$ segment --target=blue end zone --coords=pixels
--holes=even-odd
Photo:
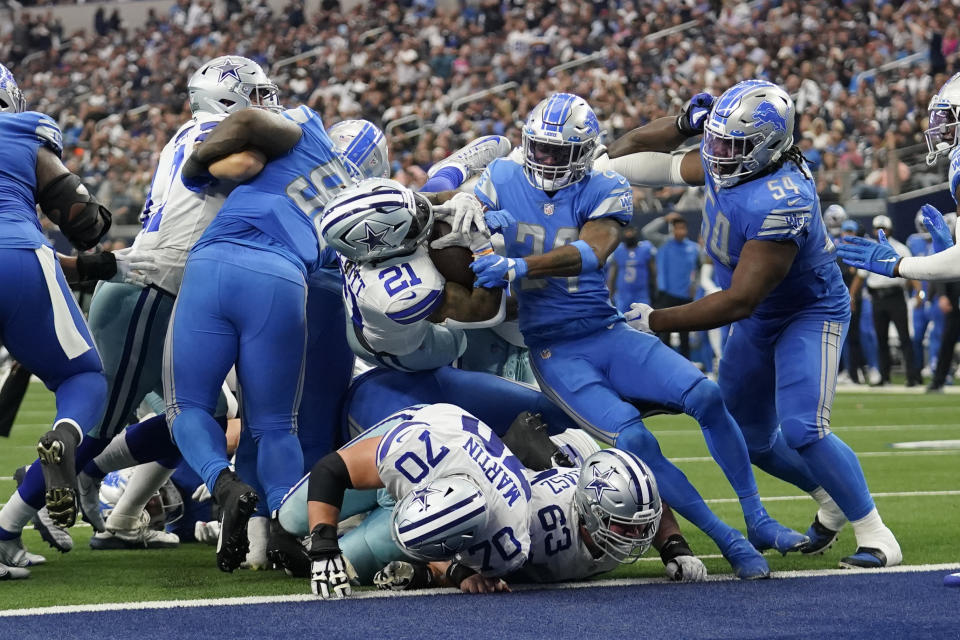
[[[511,594],[476,596],[460,595],[349,600],[340,602],[304,602],[220,607],[187,607],[182,609],[91,612],[0,619],[0,635],[7,640],[31,638],[164,639],[227,637],[236,640],[286,637],[419,639],[451,636],[464,640],[508,638],[582,639],[592,637],[715,639],[828,638],[860,639],[893,638],[956,638],[960,633],[958,591],[943,587],[944,571],[919,573],[870,574],[745,582],[719,582],[694,585],[673,584],[515,592]]]

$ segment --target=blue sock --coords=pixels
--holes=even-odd
[[[100,372],[82,372],[74,375],[62,381],[55,391],[57,412],[54,424],[63,418],[75,421],[84,433],[95,427],[103,417],[107,399],[107,385],[104,375]]]
[[[745,513],[749,513],[761,507],[758,491],[746,445],[741,431],[722,401],[722,396],[718,384],[704,378],[687,391],[683,398],[683,410],[697,420],[701,427],[708,449],[739,497]]]
[[[136,459],[140,463],[164,460],[180,460],[180,451],[172,441],[169,429],[164,415],[157,415],[147,420],[129,427],[125,431],[125,439],[130,452]],[[178,461],[169,466],[165,464],[168,468],[176,468]]]
[[[455,190],[464,182],[465,177],[459,168],[452,166],[448,166],[442,168],[421,187],[418,191],[426,193],[435,193],[444,191]]]
[[[250,486],[254,489],[261,498],[257,505],[255,516],[268,516],[269,512],[265,498],[266,494],[259,480],[258,469],[258,449],[249,429],[243,429],[241,433],[238,447],[235,456],[235,469],[238,475]]]
[[[874,506],[861,466],[854,452],[840,439],[832,433],[819,440],[798,450],[800,455],[814,476],[849,520],[854,521],[861,519],[872,511]]]
[[[637,455],[647,464],[653,473],[662,498],[669,504],[671,508],[703,531],[719,544],[726,541],[726,536],[731,528],[720,520],[709,508],[681,470],[663,456],[657,441],[638,418],[635,423],[622,430],[617,437],[614,446]]]
[[[45,482],[43,476],[41,465],[35,463],[30,465],[19,488],[17,490],[23,500],[32,507],[36,509],[42,508],[45,503]]]
[[[175,441],[187,462],[202,479],[211,492],[220,473],[229,467],[226,451],[226,440],[222,429],[210,414],[200,408],[186,408],[173,420],[172,433]]]
[[[284,429],[262,431],[258,436],[254,436],[257,442],[257,464],[258,476],[265,491],[270,512],[280,508],[282,497],[301,479],[303,467],[302,449],[296,434]]]
[[[776,438],[771,448],[763,451],[751,451],[751,459],[754,464],[767,473],[786,482],[790,483],[806,492],[811,492],[819,486],[800,454],[787,444],[782,432],[778,430]]]

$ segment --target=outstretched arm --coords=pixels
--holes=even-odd
[[[666,116],[653,121],[648,124],[630,131],[616,140],[607,147],[607,156],[612,159],[639,152],[670,152],[685,141],[689,136],[681,132],[677,126],[677,118],[673,116]]]
[[[798,252],[797,246],[789,241],[780,242],[757,240],[750,240],[744,246],[733,274],[730,288],[704,297],[689,304],[653,311],[649,317],[649,327],[652,332],[706,330],[722,326],[749,316],[760,302],[786,277]]]

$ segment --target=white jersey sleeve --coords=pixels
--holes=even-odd
[[[468,476],[478,484],[485,495],[490,514],[486,533],[478,536],[475,544],[457,553],[453,559],[489,577],[504,576],[520,568],[526,560],[530,550],[530,539],[528,527],[528,503],[532,492],[522,464],[487,426],[461,408],[447,404],[434,404],[415,411],[410,419],[394,427],[384,435],[378,447],[377,460],[379,475],[389,492],[398,500],[418,486],[437,478],[456,474]]]
[[[422,344],[430,327],[429,317],[443,302],[445,280],[431,261],[426,246],[420,246],[414,254],[401,260],[393,260],[373,266],[350,263],[341,257],[341,266],[344,273],[344,301],[356,331],[362,336],[362,345],[374,354],[383,353],[400,356],[412,353]]]
[[[530,553],[526,563],[519,572],[520,578],[534,582],[554,582],[584,579],[613,569],[619,564],[616,560],[604,555],[597,560],[586,546],[580,533],[579,518],[574,505],[574,492],[580,473],[579,468],[555,468],[537,473],[528,472],[532,490],[532,497],[530,501]]]
[[[226,115],[201,113],[182,126],[162,151],[141,216],[142,228],[133,245],[135,250],[149,252],[156,258],[158,270],[146,274],[147,281],[173,295],[178,294],[188,253],[221,207],[233,184],[224,182],[204,193],[193,192],[182,183],[181,170],[195,144],[202,141]]]

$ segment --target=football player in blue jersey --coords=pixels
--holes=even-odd
[[[37,446],[41,461],[32,475],[36,501],[31,505],[17,491],[0,514],[0,562],[15,568],[44,560],[23,550],[20,538],[22,527],[45,502],[54,523],[69,527],[76,520],[74,459],[84,433],[100,419],[106,398],[106,386],[100,360],[78,306],[69,291],[64,273],[37,217],[37,204],[77,249],[91,249],[109,229],[112,215],[61,162],[62,138],[56,122],[44,114],[26,111],[25,100],[9,70],[0,64],[0,137],[4,142],[4,159],[0,166],[0,271],[4,284],[0,293],[0,340],[16,360],[40,378],[56,394],[57,410],[52,429],[43,435]],[[25,578],[25,572],[12,569],[0,573]]]
[[[656,261],[657,250],[649,240],[640,240],[638,230],[632,226],[626,226],[622,232],[622,241],[614,251],[610,260],[610,271],[608,275],[608,286],[613,294],[614,304],[621,313],[629,310],[630,304],[638,301],[650,304],[654,296],[655,284],[657,280]]]
[[[931,288],[929,281],[921,281],[919,287],[914,290],[912,299],[913,349],[916,360],[916,368],[919,372],[928,367],[931,372],[935,369],[943,328],[944,316],[938,304],[930,298]],[[916,233],[910,235],[905,243],[912,256],[919,257],[930,255],[934,253],[932,238],[924,223],[924,211],[920,210],[915,217]],[[924,357],[924,338],[929,337],[928,348],[928,358]]]
[[[271,511],[302,474],[303,454],[297,436],[297,411],[300,400],[306,339],[306,279],[321,263],[318,238],[310,217],[324,203],[317,190],[350,183],[351,178],[317,114],[304,106],[278,114],[250,108],[230,115],[196,148],[183,167],[183,179],[196,186],[225,178],[247,182],[236,187],[192,250],[172,318],[164,355],[164,395],[172,434],[185,459],[202,478],[223,510],[217,557],[220,570],[234,571],[248,552],[247,523],[257,506],[257,493],[229,468],[223,431],[212,416],[222,381],[235,362],[244,400],[243,419],[258,447],[258,476]]]
[[[665,458],[633,402],[657,403],[688,413],[700,422],[708,447],[740,498],[750,538],[759,549],[774,547],[783,552],[799,548],[807,538],[772,520],[761,503],[743,437],[723,404],[719,388],[688,361],[655,338],[630,328],[611,304],[601,268],[618,243],[621,227],[631,221],[633,206],[631,188],[619,173],[594,171],[591,166],[600,131],[595,113],[583,99],[571,94],[555,94],[534,107],[524,126],[522,158],[497,158],[487,168],[474,189],[488,209],[487,225],[505,235],[506,256],[487,255],[472,262],[479,286],[503,287],[510,283],[519,303],[520,330],[531,351],[531,363],[542,391],[584,429],[603,441],[638,455],[652,469],[669,505],[713,538],[740,578],[768,577],[768,564],[741,534],[713,514],[683,473]]]
[[[720,365],[719,380],[725,402],[742,428],[754,465],[813,494],[822,506],[808,533],[811,541],[803,551],[810,553],[824,552],[848,519],[853,525],[859,549],[839,562],[841,567],[880,567],[897,565],[902,559],[899,544],[879,516],[855,453],[830,430],[830,413],[835,390],[839,353],[850,317],[849,297],[835,259],[835,246],[825,229],[813,176],[793,140],[795,108],[789,95],[780,87],[765,81],[747,80],[732,87],[715,101],[705,93],[694,97],[677,118],[663,118],[631,132],[610,146],[611,165],[630,164],[639,184],[652,174],[670,177],[653,183],[705,184],[706,201],[702,233],[723,290],[686,305],[656,311],[637,303],[628,315],[633,326],[649,331],[704,330],[734,322]],[[700,149],[671,157],[665,153],[692,136],[703,133]]]

